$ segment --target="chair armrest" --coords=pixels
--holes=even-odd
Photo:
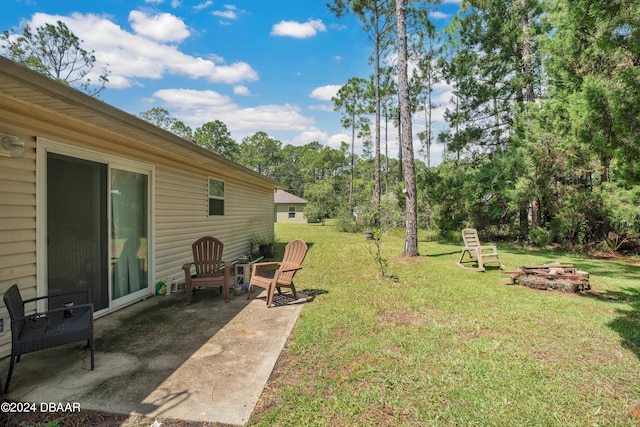
[[[261,267],[278,266],[282,263],[280,262],[263,262],[259,263],[256,263],[252,264],[252,268],[251,273],[252,276],[256,274],[257,274],[258,269],[263,268]]]
[[[24,322],[28,320],[35,320],[42,319],[46,318],[46,313],[42,313],[36,312],[38,313],[34,313],[20,317],[16,318],[12,318],[10,319],[12,324],[17,323]]]
[[[282,272],[296,271],[303,268],[302,265],[295,265],[291,266],[287,266],[279,269]]]
[[[89,303],[87,304],[80,304],[67,307],[61,307],[48,310],[41,314],[48,314],[65,311],[70,310],[84,310],[88,309],[92,312],[94,311],[94,307],[93,303]]]
[[[50,314],[59,312],[63,312],[71,309],[74,310],[84,310],[89,309],[93,314],[94,308],[92,302],[87,304],[81,304],[75,305],[71,307],[62,307],[49,310],[42,312],[38,312],[27,315],[20,317],[11,319],[11,323],[17,323],[22,322],[28,320],[42,318],[46,317]]]
[[[263,267],[266,266],[279,265],[282,263],[280,262],[263,262],[261,263],[255,263],[251,265],[253,266]]]
[[[183,270],[185,275],[185,283],[186,287],[190,282],[191,278],[191,268],[193,264],[194,263],[184,263],[182,267]]]
[[[87,290],[81,290],[77,291],[73,291],[53,294],[32,298],[25,300],[23,300],[23,304],[25,304],[45,299],[48,299],[62,297],[79,294],[85,294],[87,302],[88,304],[89,300],[89,291]]]

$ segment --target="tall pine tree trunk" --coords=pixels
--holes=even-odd
[[[406,217],[405,246],[403,256],[418,256],[417,229],[417,194],[412,137],[412,128],[408,73],[408,56],[406,24],[406,0],[396,0],[396,13],[398,45],[398,71],[401,138],[400,142],[404,160],[405,191],[406,207],[405,213]]]
[[[428,112],[427,123],[427,132],[428,130],[427,139],[427,169],[430,170],[431,166],[431,157],[432,135],[432,88],[431,63],[429,66],[428,84],[429,88],[427,103]]]
[[[529,31],[529,20],[526,0],[520,0],[522,27],[522,45],[521,49],[522,57],[522,73],[524,77],[525,84],[524,89],[524,112],[528,109],[527,103],[534,102],[535,97],[532,74],[532,62],[531,58],[532,50],[532,43]],[[541,226],[541,206],[545,203],[539,203],[541,202],[535,197],[531,202],[532,223],[531,225],[532,229],[536,229]],[[524,226],[521,225],[521,235],[526,229],[527,235],[523,236],[527,240],[529,226],[527,217],[527,224]]]
[[[397,126],[398,132],[398,161],[399,165],[398,170],[398,182],[402,182],[404,179],[403,166],[404,168],[403,157],[403,150],[401,140],[402,142],[402,135],[401,120],[400,115],[401,117],[400,107],[398,107],[398,113],[397,118],[398,128]]]
[[[379,13],[377,0],[373,2],[375,41],[374,39],[375,75],[375,118],[375,183],[374,206],[374,211],[379,213],[381,198],[381,159],[380,155],[381,125],[381,111],[380,88],[380,42]],[[376,215],[376,222],[379,221],[379,215]]]
[[[355,164],[355,155],[354,151],[355,147],[355,114],[353,114],[351,120],[352,125],[351,148],[350,171],[350,176],[349,199],[349,207],[352,212],[354,205],[353,200],[354,186]]]
[[[385,115],[385,193],[389,193],[389,162],[388,141],[388,117],[386,112]]]

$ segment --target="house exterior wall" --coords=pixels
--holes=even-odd
[[[46,238],[41,217],[46,210],[46,195],[42,195],[46,175],[41,172],[46,159],[46,149],[54,148],[82,158],[84,153],[96,158],[147,165],[150,169],[150,212],[153,270],[149,272],[150,283],[155,283],[159,278],[185,280],[181,264],[192,261],[191,244],[202,235],[213,235],[225,243],[224,260],[233,260],[250,249],[252,235],[273,231],[273,181],[265,180],[224,159],[218,161],[184,146],[184,142],[174,145],[169,142],[174,136],[156,142],[151,134],[146,141],[139,141],[134,136],[143,133],[139,128],[132,128],[130,135],[126,133],[128,124],[114,123],[114,127],[120,126],[117,132],[108,126],[94,126],[89,120],[103,120],[94,110],[86,124],[71,114],[82,110],[70,103],[68,115],[57,103],[51,108],[38,108],[21,102],[21,88],[11,86],[4,78],[0,60],[0,135],[16,136],[25,143],[25,158],[0,157],[0,174],[3,184],[0,188],[0,295],[14,283],[18,284],[24,299],[46,294],[46,271],[38,260],[46,258]],[[225,181],[225,216],[208,216],[208,177]],[[10,353],[10,320],[4,304],[0,304],[0,317],[4,327],[0,334],[0,358]]]
[[[306,223],[307,221],[304,212],[305,204],[279,204],[279,203],[275,205],[276,216],[275,221],[279,223]],[[295,218],[289,218],[289,207],[295,207],[296,211]]]
[[[243,182],[237,182],[231,177],[217,174],[212,171],[147,153],[137,156],[120,150],[107,144],[100,149],[80,141],[71,141],[67,138],[55,137],[74,147],[89,150],[98,155],[119,156],[122,160],[151,162],[155,167],[151,181],[151,189],[154,194],[151,212],[153,228],[154,258],[155,271],[149,273],[153,284],[159,279],[184,281],[183,264],[192,261],[191,244],[197,239],[205,235],[213,235],[225,243],[224,256],[225,260],[233,260],[250,250],[250,241],[253,235],[272,231],[273,190]],[[36,213],[37,198],[36,185],[36,140],[25,135],[42,132],[37,129],[8,129],[0,118],[0,132],[18,136],[26,143],[24,159],[0,157],[0,176],[5,184],[0,189],[0,269],[0,295],[17,282],[25,299],[35,297],[40,289],[46,293],[45,277],[38,279],[36,257],[39,246],[45,243],[37,237],[38,231]],[[225,216],[208,216],[208,177],[225,180]],[[0,309],[0,317],[4,323],[4,332],[0,332],[0,358],[10,353],[9,316],[3,303]]]
[[[225,178],[225,216],[208,216],[208,176],[200,171],[187,171],[165,166],[157,168],[156,185],[156,259],[157,277],[162,277],[168,280],[174,278],[184,282],[184,274],[181,268],[182,264],[192,261],[191,244],[200,237],[207,235],[215,236],[225,244],[223,257],[228,260],[235,260],[242,254],[250,251],[250,242],[253,234],[262,234],[273,229],[271,214],[273,207],[273,193]],[[218,176],[208,175],[218,180]]]
[[[35,155],[33,147],[26,147],[26,153],[25,158],[19,160],[6,157],[0,157],[0,178],[3,183],[0,187],[0,293],[4,293],[12,283],[24,283],[23,299],[36,297],[36,194]],[[3,323],[3,332],[0,332],[0,357],[10,354],[10,323],[8,313],[3,303],[0,307],[0,317]]]

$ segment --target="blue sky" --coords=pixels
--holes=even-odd
[[[13,29],[20,34],[26,23],[33,27],[62,20],[82,41],[85,49],[94,51],[99,64],[106,64],[111,72],[108,85],[101,95],[101,100],[135,115],[154,107],[162,107],[194,129],[208,121],[219,120],[224,122],[237,142],[258,131],[264,131],[285,144],[302,145],[314,141],[337,148],[342,140],[350,143],[350,133],[340,126],[340,113],[334,112],[331,98],[350,77],[367,77],[374,72],[368,60],[373,46],[353,15],[337,18],[325,8],[328,0],[228,0],[222,1],[194,0],[113,0],[105,1],[3,0],[0,29]],[[460,0],[445,0],[433,17],[437,26],[444,26],[458,8]],[[435,95],[441,107],[434,117],[440,118],[450,94],[448,87],[441,85]],[[396,130],[389,129],[390,153],[397,153]],[[424,120],[415,117],[414,133],[424,129]]]

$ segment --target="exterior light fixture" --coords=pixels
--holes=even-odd
[[[19,140],[15,137],[11,136],[3,136],[1,140],[0,149],[0,155],[15,158],[23,158],[25,154],[24,146],[24,142]]]

